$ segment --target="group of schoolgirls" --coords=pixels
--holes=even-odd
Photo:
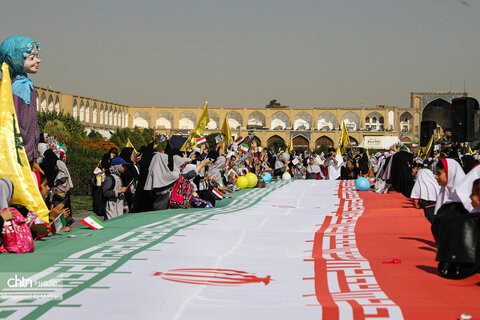
[[[431,224],[431,229],[436,245],[436,261],[438,261],[438,272],[443,277],[453,279],[462,279],[480,271],[480,200],[479,195],[480,169],[479,162],[471,155],[465,155],[457,159],[449,158],[437,158],[427,164],[423,161],[406,152],[402,154],[397,152],[390,158],[396,168],[392,169],[391,178],[393,188],[413,200],[415,207],[423,209],[425,217]]]
[[[229,150],[223,145],[216,148],[211,148],[205,143],[187,152],[174,148],[170,142],[171,135],[163,152],[156,152],[157,145],[153,142],[141,148],[137,154],[133,148],[124,148],[118,155],[118,150],[114,148],[105,154],[94,172],[93,186],[94,184],[94,212],[105,217],[105,219],[111,219],[127,213],[135,213],[162,210],[173,208],[206,207],[214,207],[216,202],[226,197],[225,195],[239,190],[235,183],[237,178],[250,172],[255,173],[260,180],[265,173],[269,171],[267,152],[253,142],[247,151]],[[95,202],[100,196],[104,202],[104,208],[96,210]]]

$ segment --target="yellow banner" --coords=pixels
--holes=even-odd
[[[210,119],[208,113],[208,101],[206,101],[205,104],[203,111],[198,121],[194,130],[192,130],[189,137],[184,144],[181,149],[181,152],[185,150],[188,143],[190,144],[190,148],[192,149],[197,147],[197,143],[196,141],[204,132],[206,127],[210,121]]]
[[[290,139],[289,145],[286,151],[288,153],[292,153],[293,149],[293,139]]]
[[[135,148],[131,142],[129,138],[127,138],[127,141],[125,147],[129,147],[133,148],[135,153],[137,152]]]
[[[226,146],[228,143],[229,142],[233,143],[233,137],[232,137],[229,125],[228,113],[227,115],[226,113],[225,118],[221,129],[221,133],[224,137],[224,140],[218,145],[223,145],[224,142]]]
[[[28,210],[33,211],[45,222],[49,222],[49,212],[41,195],[32,173],[25,150],[22,137],[20,133],[13,100],[10,75],[7,64],[3,62],[2,67],[3,78],[1,82],[0,93],[0,178],[7,178],[13,183],[14,189],[12,203],[19,204],[25,206]]]
[[[337,154],[343,155],[345,152],[345,147],[350,145],[350,142],[347,130],[344,122],[342,122],[342,130],[340,140],[337,149]]]
[[[431,150],[432,152],[433,146],[433,142],[434,136],[433,133],[426,147],[422,148],[422,152],[424,155],[424,159],[429,157]]]

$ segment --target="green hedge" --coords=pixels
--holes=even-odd
[[[102,151],[89,148],[85,148],[79,145],[74,145],[70,144],[68,148],[67,157],[67,161],[66,163],[70,173],[74,187],[72,190],[72,194],[77,195],[91,195],[91,183],[93,176],[93,171],[98,164],[102,157],[108,150]]]

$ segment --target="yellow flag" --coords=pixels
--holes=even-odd
[[[33,211],[45,222],[49,222],[49,212],[41,195],[32,173],[25,150],[22,137],[20,133],[13,100],[10,75],[7,64],[3,62],[2,67],[3,78],[1,82],[0,91],[0,178],[9,178],[14,187],[12,202],[18,204],[25,206],[28,210]]]
[[[433,148],[433,140],[434,136],[433,133],[426,147],[422,148],[422,151],[424,155],[424,159],[427,158],[428,158],[432,148]]]
[[[127,138],[127,141],[125,147],[129,147],[133,148],[135,153],[136,153],[136,149],[135,148],[131,142],[129,138]]]
[[[344,122],[342,122],[342,130],[340,140],[337,149],[337,154],[339,154],[343,155],[345,152],[345,147],[351,144],[350,143],[350,142],[347,130]]]
[[[218,145],[222,145],[225,143],[227,146],[229,142],[233,143],[233,137],[232,137],[229,125],[228,113],[227,115],[226,113],[225,118],[221,129],[221,133],[224,137],[224,140]]]
[[[370,155],[368,149],[364,149],[366,150],[366,154],[369,159],[370,157]]]
[[[470,154],[474,154],[474,153],[471,148],[472,147],[468,146],[468,151],[466,151]]]
[[[290,139],[289,145],[286,151],[288,153],[292,153],[293,149],[293,139]]]
[[[208,101],[206,101],[205,104],[203,111],[198,121],[194,130],[192,130],[189,137],[184,144],[181,149],[181,152],[185,150],[188,143],[190,143],[190,148],[194,148],[198,145],[197,144],[196,140],[204,133],[206,127],[210,121],[210,119],[208,113]]]

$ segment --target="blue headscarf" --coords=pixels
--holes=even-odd
[[[39,51],[41,44],[27,37],[14,35],[4,40],[0,47],[0,66],[4,61],[8,64],[12,80],[17,79],[12,85],[12,92],[23,100],[26,104],[30,104],[30,98],[31,92],[34,88],[32,82],[24,72],[24,64],[25,60],[32,51],[35,45]]]

